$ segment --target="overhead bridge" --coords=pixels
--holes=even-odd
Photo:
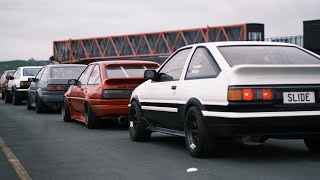
[[[264,39],[264,24],[257,24],[249,23],[251,24],[246,24],[222,26],[212,27],[208,26],[203,28],[199,28],[179,30],[147,33],[123,35],[101,37],[78,39],[71,39],[53,42],[53,47],[54,55],[52,60],[57,61],[60,63],[83,63],[85,64],[93,61],[113,59],[128,59],[133,58],[137,59],[145,57],[156,57],[169,56],[176,50],[186,45],[197,43],[223,41],[237,41],[260,40]]]

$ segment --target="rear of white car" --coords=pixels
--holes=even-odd
[[[34,78],[37,73],[39,72],[42,67],[43,66],[26,66],[22,67],[19,67],[11,77],[9,81],[8,80],[7,88],[8,92],[7,93],[8,97],[5,100],[6,103],[11,103],[11,102],[16,105],[27,99],[26,98],[27,92],[30,85],[30,82],[27,80],[30,78]]]
[[[165,62],[158,72],[148,72],[152,80],[146,82],[135,90],[132,95],[132,100],[137,102],[134,106],[140,105],[142,117],[146,122],[146,129],[171,134],[185,136],[188,149],[192,156],[199,157],[208,155],[209,151],[214,149],[218,138],[241,138],[245,141],[262,142],[269,138],[299,138],[304,139],[307,146],[312,152],[320,152],[320,56],[294,45],[281,43],[257,42],[221,42],[192,45],[181,49],[191,48],[189,55],[185,57],[185,63],[179,80],[160,81],[156,78],[165,74],[163,70],[172,58]],[[134,127],[134,122],[132,122],[130,129]],[[202,54],[198,53],[200,49],[202,49]],[[210,61],[207,65],[205,61]]]

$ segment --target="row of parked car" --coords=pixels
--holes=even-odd
[[[103,120],[116,120],[120,125],[127,124],[132,141],[146,141],[150,139],[152,132],[158,132],[185,137],[186,146],[190,154],[194,157],[207,157],[215,154],[219,141],[228,139],[240,139],[245,143],[262,143],[269,138],[292,139],[303,139],[310,151],[316,153],[320,152],[320,56],[307,50],[292,44],[265,42],[217,42],[190,45],[179,49],[168,58],[160,68],[157,63],[145,61],[102,61],[84,65],[75,64],[69,65],[49,65],[42,67],[20,67],[15,72],[11,71],[6,72],[1,78],[8,81],[4,87],[1,82],[2,96],[7,103],[19,104],[23,99],[27,101],[26,105],[28,110],[35,109],[38,114],[48,110],[57,110],[61,109],[62,119],[66,122],[77,120],[83,122],[90,129],[99,127],[99,122]]]

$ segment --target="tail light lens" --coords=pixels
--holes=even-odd
[[[229,88],[228,91],[228,101],[272,101],[273,99],[273,89],[269,88]]]
[[[63,86],[47,86],[47,90],[50,91],[63,91],[67,90],[67,87]]]
[[[20,83],[20,87],[25,88],[23,87],[28,88],[30,86],[30,82],[26,81],[21,81]]]

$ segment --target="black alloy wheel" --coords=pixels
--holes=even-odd
[[[132,102],[131,105],[128,118],[129,128],[129,132],[130,136],[133,141],[141,142],[149,140],[151,136],[151,131],[147,129],[148,125],[147,124],[143,118],[141,107],[135,102]]]
[[[5,98],[5,103],[11,103],[12,101],[12,97],[9,92],[10,91],[6,91]]]
[[[13,90],[12,93],[13,91],[12,99],[12,103],[13,105],[17,105],[21,103],[21,102],[18,92],[17,92]]]
[[[27,96],[26,105],[27,110],[32,110],[33,109],[31,105],[31,100],[28,92]]]
[[[320,137],[318,136],[310,136],[312,137],[308,137],[304,138],[304,142],[306,146],[309,150],[310,151],[313,153],[320,153]]]
[[[210,135],[208,128],[206,124],[203,116],[200,110],[199,110],[195,107],[190,107],[186,115],[185,132],[185,140],[187,148],[191,156],[199,158],[210,157],[214,152],[216,144],[215,141],[215,137]]]
[[[70,113],[70,109],[66,99],[64,97],[64,100],[61,108],[61,112],[64,122],[70,122],[72,121]]]
[[[90,105],[87,104],[85,108],[85,125],[86,125],[88,129],[94,129],[98,128],[99,124],[98,126],[98,120],[94,112],[90,106]]]

